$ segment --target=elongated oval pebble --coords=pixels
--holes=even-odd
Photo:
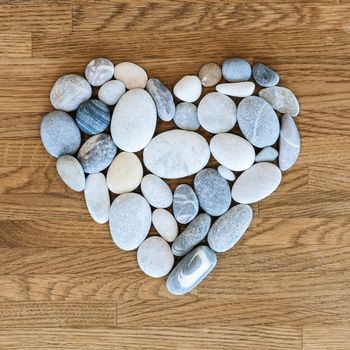
[[[279,153],[278,152],[276,149],[270,146],[263,148],[256,156],[255,158],[255,162],[271,162],[277,159]]]
[[[160,235],[162,237],[168,242],[173,242],[177,236],[178,234],[178,226],[176,221],[173,215],[168,211],[164,209],[155,209],[152,215],[152,222],[155,228]]]
[[[119,80],[112,80],[107,82],[101,86],[98,92],[98,98],[104,103],[109,106],[111,106],[116,104],[120,98],[125,92],[126,91],[124,83]]]
[[[267,66],[263,64],[259,63],[255,63],[253,67],[252,73],[255,80],[260,86],[265,87],[271,87],[277,85],[279,81],[279,75],[273,70]]]
[[[200,79],[203,86],[206,87],[210,87],[216,85],[221,79],[222,75],[221,68],[218,64],[214,63],[209,63],[205,64],[201,67],[198,75]]]
[[[70,155],[65,155],[58,158],[56,164],[56,168],[59,175],[63,182],[69,187],[75,191],[80,192],[84,190],[85,186],[85,175],[82,167],[78,160],[74,157]]]
[[[157,176],[153,174],[148,174],[142,179],[141,184],[141,190],[143,195],[149,203],[152,206],[156,208],[166,208],[171,205],[173,200],[173,196],[170,188],[166,182]]]
[[[197,106],[192,103],[186,102],[182,102],[177,105],[176,108],[174,119],[174,121],[177,127],[184,130],[195,131],[199,129],[200,125],[197,114]]]
[[[221,165],[220,165],[217,170],[218,170],[219,174],[224,178],[229,181],[234,181],[235,179],[236,178],[234,173],[229,169]]]
[[[236,83],[228,83],[218,84],[215,89],[219,92],[229,96],[238,97],[245,97],[249,96],[253,94],[255,88],[255,84],[252,82],[240,82]]]
[[[176,219],[180,224],[186,224],[193,220],[197,216],[199,209],[199,204],[198,199],[196,195],[191,186],[184,184],[177,186],[174,193],[173,208],[173,212]]]
[[[222,73],[225,80],[229,82],[234,82],[245,81],[249,80],[249,79],[251,75],[251,68],[249,63],[243,59],[238,57],[234,57],[236,58],[230,58],[225,60],[222,67]]]
[[[89,83],[93,86],[101,86],[112,78],[114,73],[114,67],[113,63],[109,60],[105,58],[95,58],[88,64],[85,70],[85,76]]]
[[[181,100],[187,102],[195,102],[200,96],[202,91],[202,87],[201,82],[197,76],[192,75],[189,75],[185,76],[176,83],[173,90],[175,96]]]
[[[114,72],[115,79],[122,81],[127,89],[129,90],[138,88],[145,89],[148,78],[146,71],[138,65],[131,62],[123,62],[115,65],[115,74]]]

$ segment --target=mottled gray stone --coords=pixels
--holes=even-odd
[[[250,206],[244,204],[240,204],[233,207],[215,221],[208,234],[208,243],[211,249],[217,252],[225,252],[232,248],[241,238],[246,231],[250,224],[252,220],[253,216],[253,212]]]
[[[205,64],[201,67],[198,75],[201,82],[204,87],[210,87],[216,85],[221,79],[222,75],[221,68],[218,64],[214,63],[208,63],[206,64]]]
[[[47,152],[52,156],[56,158],[60,157],[61,155],[74,154],[79,148],[81,141],[81,132],[71,116],[62,111],[54,111],[45,115],[41,123],[40,132],[42,142]]]
[[[172,120],[175,114],[175,105],[173,97],[171,93],[167,87],[159,80],[155,78],[150,78],[147,83],[146,89],[152,97],[156,105],[158,117],[164,121],[168,121]]]
[[[272,145],[277,141],[279,135],[280,127],[278,118],[275,112],[265,100],[256,96],[250,96],[243,99],[239,104],[237,111],[237,118],[239,126],[243,134],[248,141],[255,146],[261,148]]]
[[[279,81],[279,75],[273,70],[267,66],[261,63],[255,63],[253,67],[252,72],[254,79],[260,86],[265,87],[271,87],[277,85]]]
[[[117,152],[117,148],[109,134],[102,133],[93,136],[88,139],[82,146],[79,151],[77,157],[83,168],[86,173],[94,173],[99,172],[105,169],[110,165],[114,158]]]
[[[114,74],[114,67],[113,63],[109,60],[105,58],[95,58],[88,64],[85,70],[85,76],[89,83],[93,86],[101,86],[112,78]]]
[[[249,63],[243,59],[238,57],[234,58],[226,59],[223,64],[222,69],[222,73],[225,80],[229,82],[234,82],[245,81],[249,80],[249,79],[251,75],[251,67]]]
[[[294,117],[299,114],[299,104],[294,94],[288,89],[284,87],[276,86],[274,87],[266,88],[259,91],[259,96],[268,102],[272,107],[272,108],[281,113],[285,113]]]
[[[112,238],[115,244],[121,249],[128,251],[137,249],[147,236],[150,229],[152,216],[151,209],[147,201],[140,195],[136,193],[126,193],[118,196],[112,203],[109,216],[109,222]]]
[[[198,118],[197,111],[197,106],[189,102],[182,102],[177,105],[176,108],[174,119],[174,121],[177,127],[184,130],[195,131],[199,129],[200,125]]]
[[[56,163],[56,168],[59,175],[63,182],[69,187],[73,190],[79,192],[83,191],[85,187],[85,175],[82,167],[78,160],[74,157],[70,155],[66,155],[59,157]]]
[[[98,92],[98,98],[104,103],[109,106],[114,106],[125,92],[126,90],[124,83],[118,80],[112,80],[107,82],[101,86]]]
[[[139,247],[137,251],[137,258],[138,264],[141,270],[146,274],[151,277],[156,278],[162,277],[168,274],[171,270],[174,264],[174,257],[172,253],[169,245],[162,237],[153,236],[146,239]]]
[[[234,173],[229,169],[221,165],[219,165],[217,171],[218,169],[219,174],[224,178],[229,181],[234,181],[235,179],[236,178]]]
[[[282,116],[280,137],[279,140],[279,156],[278,160],[279,166],[282,171],[286,171],[294,165],[299,155],[300,149],[300,138],[297,126],[293,118],[288,115]]]
[[[199,208],[198,198],[190,185],[183,184],[176,187],[174,194],[173,205],[173,212],[176,219],[180,224],[186,224],[193,220],[196,216],[198,214]]]
[[[184,231],[176,238],[172,245],[172,251],[175,256],[184,256],[190,251],[199,243],[204,239],[208,232],[211,224],[211,218],[207,213],[203,213],[198,215],[195,219],[191,221]]]
[[[69,74],[61,77],[56,81],[51,90],[50,95],[50,99],[51,103],[55,109],[62,110],[68,112],[76,110],[79,106],[82,103],[90,98],[92,94],[92,89],[88,81],[81,76],[76,74]]]
[[[173,199],[173,195],[171,190],[167,183],[163,180],[157,176],[153,174],[149,174],[144,176],[141,182],[141,190],[143,195],[149,203],[152,206],[156,208],[165,208],[169,207],[172,203]]]
[[[200,207],[208,214],[214,216],[219,216],[226,212],[229,209],[231,202],[230,188],[228,182],[221,176],[217,170],[209,168],[207,168],[200,171],[196,176],[194,180],[194,189],[198,199]]]
[[[202,282],[205,277],[211,272],[216,265],[217,259],[215,252],[207,246],[199,246],[186,255],[176,266],[169,275],[166,284],[167,289],[171,294],[178,295],[182,295],[189,292]]]
[[[270,146],[264,148],[256,155],[255,160],[255,162],[271,162],[277,159],[279,153],[278,152],[276,149]]]

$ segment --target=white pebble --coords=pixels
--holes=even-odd
[[[173,242],[177,236],[178,234],[178,226],[176,221],[173,215],[168,211],[164,209],[155,209],[152,215],[152,221],[153,225],[157,231],[160,235],[162,237],[167,241],[169,242]]]
[[[224,178],[229,181],[234,181],[235,179],[235,174],[229,169],[221,165],[218,167],[218,171],[220,175]]]
[[[202,85],[200,80],[197,76],[193,75],[189,75],[185,76],[176,83],[173,90],[176,97],[183,101],[188,102],[195,102],[201,95],[202,89]]]
[[[115,65],[115,74],[114,72],[115,79],[120,80],[124,83],[125,87],[130,90],[131,89],[140,88],[144,89],[146,86],[148,78],[146,71],[140,66],[130,62],[123,62]]]
[[[111,106],[116,104],[120,98],[125,92],[126,91],[124,83],[119,80],[111,80],[102,85],[98,92],[98,98],[107,105]]]
[[[240,82],[236,83],[228,83],[218,84],[215,89],[219,92],[229,96],[238,97],[245,97],[249,96],[253,94],[255,88],[255,84],[252,82]]]
[[[148,174],[142,179],[141,184],[141,190],[143,195],[149,203],[152,206],[156,208],[167,208],[172,204],[173,198],[172,192],[167,183],[163,180],[157,176],[153,174]]]

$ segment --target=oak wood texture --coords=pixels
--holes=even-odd
[[[348,116],[350,104],[350,3],[346,1],[213,1],[54,0],[1,0],[0,6],[0,349],[105,349],[166,349],[313,350],[348,350],[350,346],[350,120]],[[136,252],[123,253],[112,244],[108,226],[96,224],[89,218],[83,196],[67,189],[56,175],[55,160],[46,154],[40,142],[39,124],[44,114],[52,110],[48,97],[51,86],[60,75],[73,72],[83,74],[85,65],[95,56],[105,56],[114,62],[133,61],[143,66],[151,76],[156,76],[170,87],[185,74],[195,74],[202,64],[212,61],[220,63],[228,56],[243,56],[252,63],[262,61],[277,70],[281,77],[281,84],[293,90],[301,103],[301,115],[296,119],[302,138],[302,150],[297,165],[284,175],[282,185],[272,196],[254,206],[254,220],[249,230],[235,248],[220,256],[217,268],[198,288],[181,298],[168,295],[163,279],[151,279],[141,273],[136,264]],[[157,132],[174,128],[174,123],[160,123]],[[169,181],[172,188],[183,181]]]

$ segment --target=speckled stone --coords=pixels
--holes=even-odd
[[[238,97],[245,97],[249,96],[253,94],[255,88],[255,84],[252,82],[240,82],[236,83],[228,83],[218,84],[215,89],[219,92],[229,96]]]
[[[222,75],[221,68],[218,64],[214,63],[208,63],[206,64],[205,64],[201,67],[198,75],[201,82],[204,87],[210,87],[216,85],[221,79]]]
[[[198,215],[195,219],[191,221],[184,231],[176,238],[172,245],[172,251],[175,256],[184,256],[189,252],[198,244],[205,238],[209,230],[211,223],[211,218],[207,213],[203,213]]]
[[[112,238],[115,244],[121,249],[128,251],[138,248],[147,236],[151,226],[151,218],[152,216],[151,209],[147,201],[140,195],[136,193],[126,193],[118,196],[112,203],[109,216],[109,222]]]
[[[174,121],[177,127],[184,130],[195,131],[199,129],[200,125],[197,114],[197,106],[189,102],[182,102],[177,105],[176,108],[174,119]]]
[[[219,174],[224,178],[229,181],[234,181],[235,179],[236,178],[234,173],[229,169],[221,165],[220,165],[217,170],[218,170]]]
[[[279,156],[278,160],[279,166],[282,171],[285,171],[291,168],[295,163],[299,155],[300,149],[300,138],[298,130],[294,120],[291,116],[286,115],[282,116],[280,137],[279,140]]]
[[[252,220],[253,216],[253,212],[250,206],[244,204],[240,204],[233,207],[215,221],[208,234],[208,243],[211,249],[212,249],[216,252],[225,252],[232,248],[241,238],[246,231],[250,224]]]
[[[250,96],[243,99],[239,104],[237,111],[237,118],[239,126],[243,134],[248,141],[255,146],[261,148],[272,145],[277,141],[279,135],[280,127],[278,118],[275,112],[267,102],[261,98],[256,96]]]
[[[90,99],[90,100],[83,102],[78,109],[76,115],[76,122],[79,128],[85,133],[89,135],[94,135],[103,132],[109,125],[111,118],[109,108],[102,102],[98,100],[94,99]]]
[[[163,180],[157,176],[153,174],[148,174],[142,179],[141,184],[141,190],[143,195],[149,203],[152,206],[156,208],[165,208],[169,207],[172,203],[173,199],[173,195],[171,190],[167,183]]]
[[[251,68],[249,63],[243,59],[236,57],[238,58],[234,58],[226,59],[223,64],[222,69],[222,73],[225,80],[229,82],[234,82],[245,81],[249,80],[249,79],[251,75]]]
[[[98,92],[98,98],[104,103],[109,106],[112,106],[116,104],[121,97],[125,92],[126,91],[124,83],[119,80],[111,80],[102,85]]]
[[[77,157],[83,168],[85,173],[94,173],[99,172],[105,169],[110,165],[116,154],[117,148],[110,136],[110,135],[102,133],[93,136],[88,139],[82,146],[79,151]]]
[[[255,162],[271,162],[277,159],[278,155],[278,151],[274,148],[270,146],[263,148],[256,156],[255,158]]]
[[[232,191],[232,197],[235,202],[245,204],[251,204],[263,199],[276,190],[280,183],[282,177],[280,169],[275,164],[265,162],[255,164],[240,175],[233,184]]]
[[[86,180],[86,184],[84,192],[86,202],[88,210],[91,216],[97,223],[102,224],[108,221],[110,206],[110,201],[108,189],[106,184],[106,180],[104,174],[100,173],[89,174]]]
[[[178,295],[183,295],[189,292],[202,282],[205,278],[213,269],[216,265],[217,259],[215,252],[207,246],[199,246],[186,255],[176,266],[169,275],[166,284],[167,289],[171,294]]]
[[[115,74],[114,72],[115,79],[122,81],[128,90],[139,88],[144,89],[146,85],[148,78],[146,71],[138,65],[131,62],[123,62],[115,65]]]
[[[254,79],[257,83],[258,84],[263,87],[271,87],[277,85],[279,81],[279,75],[273,70],[267,66],[261,63],[255,63],[253,67],[252,72]]]
[[[164,121],[168,121],[172,120],[175,114],[175,105],[173,97],[171,93],[167,87],[159,80],[155,78],[150,78],[147,83],[146,89],[152,97],[156,105],[158,117]]]
[[[74,157],[70,155],[66,155],[59,157],[56,163],[56,168],[59,175],[63,182],[69,187],[73,190],[79,192],[83,191],[85,187],[85,175],[82,167],[78,160]]]
[[[174,257],[172,253],[169,245],[162,237],[153,236],[146,239],[139,247],[137,253],[137,258],[138,264],[141,270],[147,275],[154,278],[159,278],[164,276],[168,274],[171,270],[174,264]]]
[[[56,158],[60,157],[61,155],[74,154],[79,149],[81,141],[81,134],[79,129],[71,116],[63,111],[54,111],[45,115],[41,123],[40,132],[42,142],[47,152],[52,156]]]
[[[113,63],[109,60],[105,58],[95,58],[88,64],[85,70],[85,76],[89,83],[93,86],[100,86],[102,85],[111,79],[112,79],[114,72],[114,67]]]
[[[299,104],[294,94],[287,88],[278,86],[273,86],[275,87],[266,88],[259,91],[259,96],[268,102],[272,107],[272,108],[281,113],[290,115],[294,117],[299,114]]]
[[[198,199],[196,195],[191,186],[184,184],[177,186],[174,193],[173,206],[173,212],[176,219],[180,224],[186,224],[193,220],[197,215],[199,210],[199,206]]]
[[[180,79],[175,85],[173,91],[175,96],[179,99],[186,102],[195,102],[200,97],[202,90],[202,86],[201,82],[197,76],[191,75],[187,75]]]
[[[50,95],[50,99],[51,103],[55,109],[61,110],[66,112],[75,111],[80,105],[82,103],[90,98],[92,94],[92,89],[88,81],[81,76],[76,74],[69,74],[61,77],[56,81],[51,90]]]
[[[231,202],[230,188],[228,182],[219,174],[217,170],[209,168],[207,168],[200,171],[196,176],[194,180],[194,189],[199,201],[199,205],[204,211],[210,215],[215,216],[219,216],[225,213],[229,209]]]
[[[234,126],[236,122],[236,106],[233,100],[229,97],[225,95],[218,92],[212,92],[205,95],[198,105],[198,119],[201,126],[206,130],[212,133],[216,133],[227,132],[231,130]]]
[[[167,241],[169,242],[173,242],[177,236],[178,234],[178,226],[176,220],[172,214],[168,211],[164,209],[157,209],[153,211],[152,218],[152,222],[156,230],[160,235],[162,237]]]

